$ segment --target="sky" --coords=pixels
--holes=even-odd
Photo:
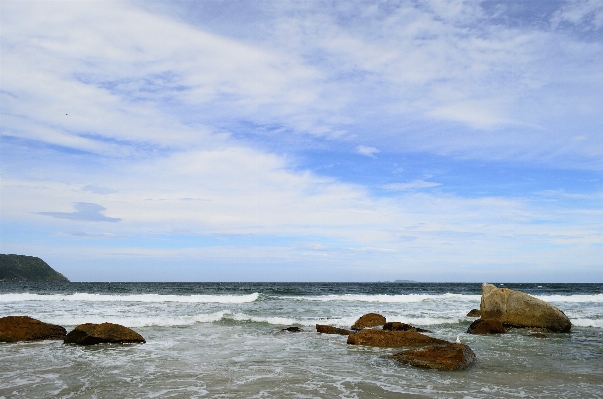
[[[0,138],[0,252],[38,256],[74,281],[330,281],[603,282],[603,2],[596,0],[558,0],[268,1],[1,1]]]

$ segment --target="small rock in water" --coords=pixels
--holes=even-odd
[[[467,333],[474,334],[496,334],[505,333],[506,331],[503,325],[499,320],[493,319],[478,319],[473,322],[468,328]]]
[[[101,343],[145,343],[146,341],[142,336],[131,329],[117,324],[109,323],[95,324],[91,323],[87,323],[78,326],[66,335],[63,343],[71,343],[81,345],[93,345]]]
[[[383,330],[396,331],[407,331],[424,332],[431,333],[431,331],[413,326],[405,323],[399,322],[388,322],[383,325]]]
[[[281,331],[285,332],[302,332],[303,330],[298,327],[294,326],[293,326],[282,329]]]
[[[466,316],[467,317],[481,317],[481,311],[478,309],[471,309]]]
[[[442,370],[463,370],[468,368],[475,362],[476,358],[475,353],[466,344],[446,343],[447,344],[436,345],[414,350],[410,350],[399,353],[392,356],[395,360],[418,367]]]
[[[529,336],[539,338],[547,338],[547,336],[545,334],[539,333],[538,332],[536,333],[529,334]]]
[[[348,330],[335,327],[327,325],[324,325],[316,324],[316,328],[318,333],[332,334],[347,335],[352,334],[352,332]]]
[[[61,326],[45,323],[28,316],[7,316],[0,318],[0,342],[40,341],[41,340],[57,340],[64,339],[67,330]]]
[[[357,333],[349,335],[348,338],[347,343],[353,345],[361,345],[381,347],[423,346],[428,345],[449,343],[446,341],[431,337],[417,332],[409,331],[397,331],[375,330],[362,330]]]
[[[386,323],[386,318],[379,314],[373,313],[369,313],[362,316],[356,321],[352,327],[352,329],[360,329],[373,327],[383,325]]]

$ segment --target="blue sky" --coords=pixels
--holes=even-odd
[[[1,1],[1,252],[40,256],[74,281],[380,281],[400,279],[427,281],[517,281],[602,282],[603,270],[603,3],[593,0],[555,1],[457,1],[437,0],[376,2],[260,1],[129,2]]]

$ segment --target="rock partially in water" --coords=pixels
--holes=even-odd
[[[463,370],[468,368],[476,361],[476,355],[468,345],[456,343],[445,343],[447,344],[435,345],[419,349],[405,351],[392,356],[394,359],[413,366],[441,370]]]
[[[479,319],[474,321],[468,328],[467,333],[474,334],[496,334],[505,333],[506,331],[503,325],[499,320],[495,319],[483,319]]]
[[[571,322],[561,310],[546,302],[519,291],[512,290],[507,288],[498,288],[492,284],[484,283],[482,286],[482,295],[480,307],[482,318],[487,319],[498,319],[506,326],[525,328],[539,328],[554,332],[569,332],[571,328]]]
[[[87,323],[78,326],[73,330],[67,334],[64,340],[65,343],[71,343],[81,345],[93,345],[101,343],[146,343],[145,339],[139,334],[131,329],[117,324],[109,323],[95,324],[91,323]]]
[[[413,326],[405,323],[399,322],[388,322],[383,325],[383,330],[394,331],[405,331],[424,332],[431,333],[431,331]]]
[[[529,336],[537,338],[546,338],[548,337],[544,334],[537,332],[535,333],[529,334]]]
[[[397,331],[375,330],[363,330],[348,336],[347,343],[353,345],[361,345],[381,347],[421,346],[448,343],[446,341],[435,338],[413,331]]]
[[[28,316],[7,316],[0,318],[0,342],[40,341],[41,340],[60,340],[65,338],[66,334],[66,329],[61,326],[45,323]]]
[[[327,325],[324,325],[316,324],[316,328],[317,332],[321,333],[330,334],[349,335],[353,333],[353,332],[348,330],[335,327]]]
[[[478,309],[471,309],[466,316],[467,317],[481,317],[481,311]]]
[[[281,332],[302,332],[303,330],[296,326],[290,326],[292,327],[288,327],[281,330]]]
[[[386,323],[386,318],[380,314],[374,313],[369,313],[362,316],[356,321],[352,327],[352,329],[360,329],[373,327],[383,325]]]

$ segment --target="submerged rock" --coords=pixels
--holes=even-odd
[[[45,323],[28,316],[7,316],[0,318],[0,342],[38,341],[41,340],[59,340],[64,339],[67,330],[61,326]]]
[[[431,333],[431,331],[413,326],[405,323],[399,322],[388,322],[383,325],[383,330],[394,331],[407,331],[424,332]]]
[[[529,336],[537,338],[546,338],[548,337],[544,334],[538,332],[536,333],[529,334]]]
[[[335,327],[327,325],[324,325],[316,324],[316,328],[317,332],[321,333],[330,334],[349,335],[353,333],[353,332],[348,330]]]
[[[481,317],[481,311],[478,309],[471,309],[466,316],[467,317]]]
[[[498,319],[506,326],[523,328],[527,327],[540,328],[550,331],[557,332],[569,332],[571,328],[571,322],[561,310],[546,302],[519,291],[512,290],[507,288],[498,288],[492,284],[484,283],[482,286],[482,295],[480,309],[482,318],[487,319]]]
[[[470,347],[464,344],[454,343],[445,343],[447,344],[435,345],[419,349],[405,351],[391,356],[396,360],[418,367],[442,370],[463,370],[468,368],[475,362],[476,358],[475,354]]]
[[[281,330],[283,332],[302,332],[303,330],[296,326],[290,326],[292,327],[288,327]]]
[[[386,323],[386,318],[379,314],[373,313],[369,313],[360,317],[355,323],[352,327],[352,329],[360,329],[373,327],[383,325]]]
[[[382,347],[421,346],[448,343],[446,341],[435,338],[413,331],[397,331],[375,330],[363,330],[348,336],[347,343],[353,345],[361,345]]]
[[[142,336],[131,329],[117,324],[109,323],[95,324],[91,323],[87,323],[78,326],[73,330],[67,334],[64,340],[65,343],[71,343],[81,345],[93,345],[101,343],[145,343],[146,341]]]
[[[467,333],[474,334],[496,334],[505,333],[506,331],[503,325],[499,320],[495,319],[478,319],[473,322],[468,328]]]

